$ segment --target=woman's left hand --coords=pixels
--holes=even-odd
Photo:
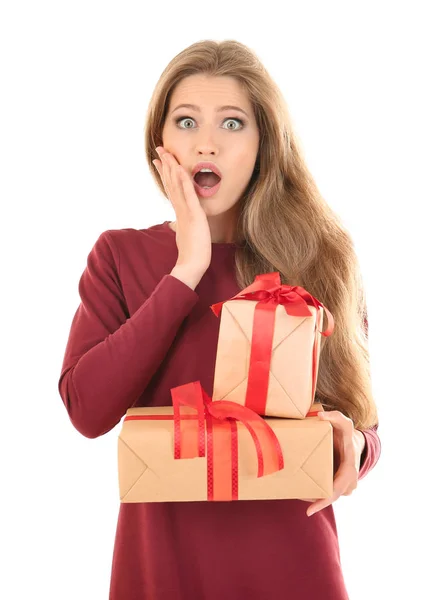
[[[333,428],[333,441],[334,451],[340,460],[339,467],[335,475],[333,485],[333,494],[330,498],[319,499],[309,506],[307,510],[307,515],[309,516],[330,505],[342,495],[348,496],[356,489],[358,482],[358,476],[360,467],[361,455],[365,445],[365,437],[361,431],[354,428],[354,425],[352,420],[339,411],[328,411],[318,412],[318,418],[330,421]],[[313,502],[314,500],[307,500]]]

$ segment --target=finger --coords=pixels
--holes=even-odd
[[[180,172],[180,178],[183,191],[187,206],[191,211],[195,211],[201,208],[200,202],[197,195],[195,190],[194,185],[188,174],[182,166]]]
[[[159,160],[155,159],[156,160],[152,161],[156,169],[159,174],[162,181],[163,181],[163,177],[162,168],[161,162]]]
[[[168,197],[172,202],[173,204],[173,200],[171,196],[170,175],[170,168],[167,156],[165,155],[161,155],[162,168],[163,178],[163,184],[166,190],[166,193]]]
[[[164,176],[163,166],[163,162],[157,159],[153,160],[155,161],[152,161],[156,168],[159,174],[164,188],[167,196],[168,194],[169,196],[168,192],[165,179]]]
[[[180,177],[177,169],[180,165],[171,153],[167,153],[162,157],[165,160],[168,171],[169,190],[171,195],[172,203],[176,212],[186,208],[186,201]]]
[[[339,481],[340,477],[338,476],[339,470],[334,478],[332,495],[327,498],[317,500],[314,504],[310,505],[306,511],[308,516],[310,516],[323,509],[330,505],[338,499],[345,488],[342,481]]]
[[[307,516],[309,517],[323,509],[330,505],[333,502],[328,502],[323,504],[317,502],[309,506],[306,512]]]
[[[334,414],[339,411],[333,411],[333,414],[327,413],[331,415],[320,418],[330,421],[333,429],[333,441],[334,451],[342,461],[354,463],[356,458],[354,442],[353,438],[354,434],[354,427],[351,421],[345,417],[342,413]]]
[[[322,420],[326,420],[330,422],[334,428],[343,432],[348,433],[352,433],[354,429],[354,424],[352,420],[344,415],[342,412],[336,410],[334,411],[326,411],[318,412],[318,417]]]
[[[334,478],[333,485],[333,490],[332,495],[328,498],[318,500],[307,509],[307,515],[310,516],[323,509],[330,505],[337,500],[345,489],[346,489],[345,478],[339,470],[338,470]]]
[[[177,200],[181,208],[187,209],[193,213],[195,210],[202,210],[193,183],[185,170],[178,162],[172,154],[167,153],[168,159],[171,166],[172,181],[174,186],[172,194],[173,193],[177,196]]]
[[[306,512],[308,516],[310,516],[329,506],[339,498],[338,492],[334,493],[329,498],[321,499],[312,504],[308,507]]]
[[[328,506],[337,500],[338,500],[341,495],[350,495],[352,486],[354,485],[354,481],[357,481],[357,475],[352,475],[352,465],[342,463],[339,468],[334,478],[333,485],[333,492],[330,498],[319,500],[307,508],[307,515],[309,516]]]

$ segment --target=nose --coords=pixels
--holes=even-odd
[[[196,149],[196,153],[199,155],[206,155],[213,156],[217,155],[217,149],[211,144],[204,144],[202,145],[198,144]]]
[[[214,139],[213,128],[206,127],[198,135],[195,144],[197,154],[202,155],[216,155],[218,151],[218,146]]]

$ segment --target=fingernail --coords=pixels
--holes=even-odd
[[[309,517],[313,515],[314,513],[314,511],[309,511],[307,514]]]

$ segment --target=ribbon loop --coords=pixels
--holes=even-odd
[[[223,304],[231,300],[256,300],[260,303],[269,303],[275,306],[279,304],[283,304],[289,316],[311,316],[312,314],[307,305],[312,305],[318,309],[322,307],[326,313],[328,324],[325,331],[317,331],[326,337],[330,336],[334,329],[334,320],[332,314],[321,302],[300,286],[291,286],[286,284],[282,285],[279,271],[271,273],[257,275],[254,282],[233,297],[228,300],[214,304],[210,307],[216,316],[219,316]]]
[[[257,455],[258,467],[257,477],[261,477],[280,470],[284,468],[284,459],[280,443],[274,432],[267,422],[254,411],[242,405],[225,400],[214,402],[201,386],[200,381],[196,381],[171,389],[172,399],[174,410],[174,455],[176,459],[200,456],[205,456],[205,421],[213,426],[213,433],[215,424],[231,421],[239,421],[247,428],[253,440]],[[181,419],[180,407],[183,405],[193,408],[197,411],[198,419],[190,422],[195,424],[196,430],[197,444],[192,451],[187,452],[187,446],[194,435],[193,430],[188,438],[184,438],[181,429]],[[235,469],[237,462],[237,456],[233,456],[232,461]],[[237,453],[237,446],[233,444],[233,453]],[[211,468],[207,468],[210,476],[211,472]],[[207,462],[212,458],[207,455]]]

